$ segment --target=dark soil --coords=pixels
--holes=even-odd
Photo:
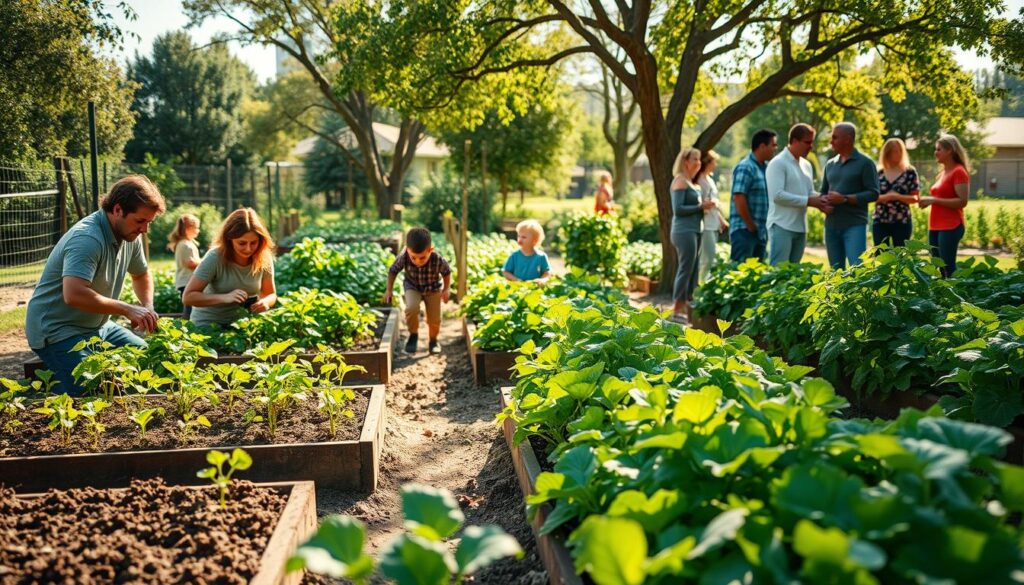
[[[307,399],[279,413],[276,436],[271,439],[266,422],[247,424],[242,416],[250,406],[243,399],[236,399],[233,413],[228,414],[225,400],[217,407],[201,401],[195,408],[196,415],[205,415],[211,423],[211,428],[197,426],[183,440],[180,435],[179,419],[173,412],[173,404],[164,397],[146,397],[146,408],[164,407],[167,414],[149,422],[144,440],[140,439],[139,428],[129,417],[129,410],[138,409],[137,405],[126,407],[122,398],[115,399],[115,404],[100,413],[101,422],[106,426],[97,449],[81,418],[75,428],[70,445],[64,445],[59,432],[48,428],[49,416],[31,412],[38,402],[17,417],[24,423],[10,430],[0,430],[0,457],[186,448],[240,445],[305,443],[358,440],[368,405],[369,389],[355,391],[355,399],[348,404],[354,417],[339,420],[336,437],[330,437],[328,417],[317,409],[317,397],[312,393]]]
[[[219,507],[217,489],[168,487],[160,479],[147,481],[133,481],[128,489],[114,490],[81,489],[49,492],[38,498],[18,499],[10,489],[0,489],[0,581],[6,585],[37,583],[121,583],[144,584],[190,583],[246,583],[258,572],[259,562],[286,502],[286,495],[243,481],[233,482],[226,510]]]
[[[517,539],[526,553],[522,560],[505,559],[473,575],[473,583],[501,585],[538,585],[548,582],[525,513],[525,503],[500,426],[495,423],[495,416],[500,410],[499,385],[477,387],[474,383],[459,319],[454,314],[454,305],[448,305],[439,338],[443,351],[441,355],[426,355],[425,325],[421,324],[419,353],[412,355],[404,353],[404,334],[395,355],[394,370],[388,386],[388,418],[378,491],[370,495],[322,488],[317,490],[318,513],[322,516],[336,514],[351,514],[367,525],[367,548],[375,554],[391,539],[403,532],[400,487],[407,483],[418,483],[451,490],[460,503],[468,525],[498,524]],[[457,536],[450,545],[457,546]]]

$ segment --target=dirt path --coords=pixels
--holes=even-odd
[[[501,430],[493,421],[498,409],[498,386],[478,388],[473,384],[470,365],[458,320],[446,316],[440,336],[443,352],[440,356],[425,354],[425,340],[420,340],[420,352],[412,356],[399,349],[387,395],[388,421],[382,463],[380,488],[370,496],[327,489],[317,489],[319,515],[346,513],[358,517],[368,526],[368,547],[375,551],[402,530],[402,516],[399,490],[404,483],[413,482],[449,489],[456,495],[467,518],[467,524],[497,524],[516,537],[527,553],[522,561],[505,560],[478,574],[473,582],[505,585],[546,583],[546,576],[536,551],[532,533],[525,519],[524,503]]]

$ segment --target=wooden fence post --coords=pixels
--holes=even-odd
[[[229,157],[226,162],[226,206],[227,210],[226,215],[233,211],[232,198],[232,162]]]
[[[54,243],[55,245],[67,230],[66,188],[66,182],[64,176],[64,170],[62,160],[58,157],[54,157],[53,163],[54,165],[57,191],[55,203],[55,221],[54,226],[55,230]]]

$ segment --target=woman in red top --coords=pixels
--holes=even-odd
[[[943,168],[930,192],[930,196],[920,198],[919,205],[922,208],[932,207],[929,219],[929,242],[933,255],[941,258],[945,264],[941,270],[944,277],[949,277],[955,272],[958,247],[960,241],[964,234],[964,208],[968,205],[970,175],[968,157],[959,140],[954,136],[945,134],[940,136],[935,145],[935,158]]]
[[[599,185],[596,191],[595,198],[595,212],[599,215],[610,213],[613,196],[611,175],[606,173],[601,173],[599,180]]]

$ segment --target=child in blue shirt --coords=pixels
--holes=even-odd
[[[524,220],[517,225],[516,230],[518,235],[517,241],[521,249],[511,254],[503,268],[503,274],[509,281],[527,281],[536,280],[541,283],[545,282],[550,275],[550,266],[546,254],[538,249],[544,238],[544,230],[537,220]]]

